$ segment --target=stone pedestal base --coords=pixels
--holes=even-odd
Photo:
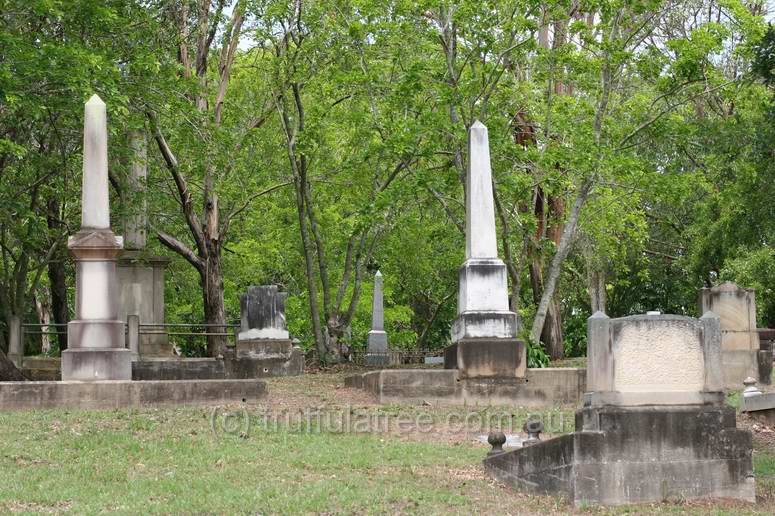
[[[518,330],[518,323],[517,316],[514,312],[506,311],[470,311],[460,313],[454,321],[452,329],[452,341],[455,342],[468,339],[486,338],[495,339],[506,339],[515,337]]]
[[[236,358],[249,358],[254,359],[277,358],[289,358],[293,347],[291,339],[238,339],[235,348],[235,354]]]
[[[373,366],[384,366],[389,364],[388,343],[386,331],[375,330],[371,330],[368,335],[367,348],[367,353],[365,359],[366,365]]]
[[[105,349],[83,348],[72,348],[62,352],[61,364],[63,381],[93,381],[116,380],[132,380],[132,367],[131,352],[127,349]]]
[[[87,348],[92,349],[121,349],[125,348],[125,338],[124,334],[125,330],[124,322],[119,320],[74,320],[69,322],[67,326],[69,347],[73,349],[83,349]]]
[[[617,505],[715,497],[755,502],[754,478],[752,468],[752,440],[750,432],[736,428],[734,408],[729,407],[675,406],[628,408],[616,407],[586,408],[576,413],[576,432],[523,448],[489,457],[484,460],[485,469],[492,476],[519,489],[542,494],[565,494],[576,507],[592,504]]]
[[[527,372],[526,349],[524,342],[514,338],[495,338],[491,339],[472,339],[458,341],[445,349],[444,358],[444,369],[458,369],[461,378],[523,378]]]

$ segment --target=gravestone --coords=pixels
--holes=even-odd
[[[721,323],[721,359],[723,371],[724,384],[727,389],[739,389],[744,379],[750,376],[759,378],[758,363],[759,341],[756,322],[755,290],[742,288],[730,281],[711,288],[703,288],[700,292],[699,307],[701,313],[711,311],[719,316]]]
[[[124,221],[125,235],[125,248],[119,257],[117,267],[119,287],[119,317],[127,323],[130,316],[137,315],[141,324],[163,324],[165,315],[165,270],[170,261],[167,257],[148,255],[145,251],[147,239],[147,204],[146,199],[147,155],[147,147],[144,135],[139,132],[132,132],[130,136],[130,146],[133,152],[129,188],[132,198],[139,204]],[[174,352],[163,325],[142,332],[139,336],[138,357],[157,357],[172,356]]]
[[[240,297],[241,313],[241,323],[234,350],[228,349],[225,358],[225,365],[229,375],[242,377],[281,376],[302,374],[304,367],[304,356],[301,348],[293,344],[286,326],[285,309],[287,293],[281,292],[275,284],[264,286],[252,286]]]
[[[131,352],[125,348],[124,323],[118,316],[118,305],[119,295],[116,271],[116,259],[123,246],[123,239],[111,232],[109,205],[106,106],[98,96],[94,94],[85,105],[83,156],[82,216],[80,231],[68,239],[68,247],[75,260],[76,282],[75,319],[68,323],[68,349],[62,352],[62,379],[87,381],[104,380],[131,380]]]
[[[368,334],[366,361],[367,365],[376,366],[389,365],[388,342],[387,335],[384,329],[384,317],[383,294],[382,288],[383,284],[383,278],[381,272],[377,270],[374,280],[372,322],[372,327]]]
[[[468,165],[466,185],[466,260],[459,271],[458,314],[452,329],[452,345],[445,350],[445,367],[458,370],[461,378],[505,378],[509,379],[524,378],[526,373],[526,351],[524,343],[516,338],[518,328],[517,317],[509,308],[506,265],[498,257],[488,135],[487,128],[477,120],[468,131]]]
[[[239,340],[264,339],[289,340],[289,333],[286,328],[285,311],[285,301],[288,293],[279,292],[277,285],[269,285],[267,286],[252,286],[248,288],[247,293],[242,295],[240,299],[241,311],[241,330],[238,337]]]
[[[487,473],[515,487],[537,493],[566,495],[577,507],[591,504],[616,505],[711,497],[733,498],[750,502],[756,501],[752,467],[752,440],[750,432],[736,428],[735,409],[725,404],[721,357],[720,318],[709,311],[700,319],[671,315],[645,315],[611,319],[599,312],[588,319],[588,352],[587,385],[583,408],[576,413],[576,429],[574,433],[536,443],[529,447],[488,457],[484,462]]]

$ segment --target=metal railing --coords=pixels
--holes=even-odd
[[[236,342],[241,325],[237,323],[214,324],[210,323],[140,323],[138,315],[130,315],[125,326],[125,346],[137,356],[142,336],[152,337],[157,336],[171,338],[179,337],[187,340],[190,345],[193,338],[206,338],[212,336],[223,337],[230,341]],[[427,357],[443,357],[443,349],[428,350],[390,350],[385,353],[369,353],[364,350],[355,350],[350,352],[349,361],[354,364],[367,366],[376,365],[387,365],[396,366],[403,365],[424,364]],[[48,323],[50,324],[21,323],[19,317],[12,317],[9,323],[9,357],[20,369],[23,358],[25,335],[56,335],[67,334],[67,324]],[[317,353],[314,348],[307,352],[307,361],[316,361]]]
[[[240,329],[240,324],[234,323],[217,324],[197,323],[139,323],[140,335],[156,335],[179,336],[220,336],[236,338],[236,330]],[[207,330],[198,332],[192,331],[168,331],[163,328],[204,328]],[[224,331],[206,331],[211,328],[219,328],[230,329],[230,332]],[[143,331],[144,327],[147,330]]]

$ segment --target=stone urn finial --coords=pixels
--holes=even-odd
[[[536,419],[532,419],[525,422],[523,429],[528,435],[528,438],[523,442],[523,446],[531,445],[540,442],[540,433],[544,430],[544,426],[542,421]]]
[[[492,447],[487,456],[489,457],[497,455],[504,453],[503,446],[506,442],[506,435],[501,431],[497,430],[495,431],[491,431],[488,435],[488,442]]]

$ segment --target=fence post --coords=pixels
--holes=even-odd
[[[138,315],[127,315],[127,331],[128,349],[130,350],[133,362],[139,360],[139,330],[140,320]]]
[[[23,335],[23,330],[20,317],[14,315],[10,317],[9,324],[9,350],[8,357],[20,371],[22,369],[22,365],[24,352]]]

